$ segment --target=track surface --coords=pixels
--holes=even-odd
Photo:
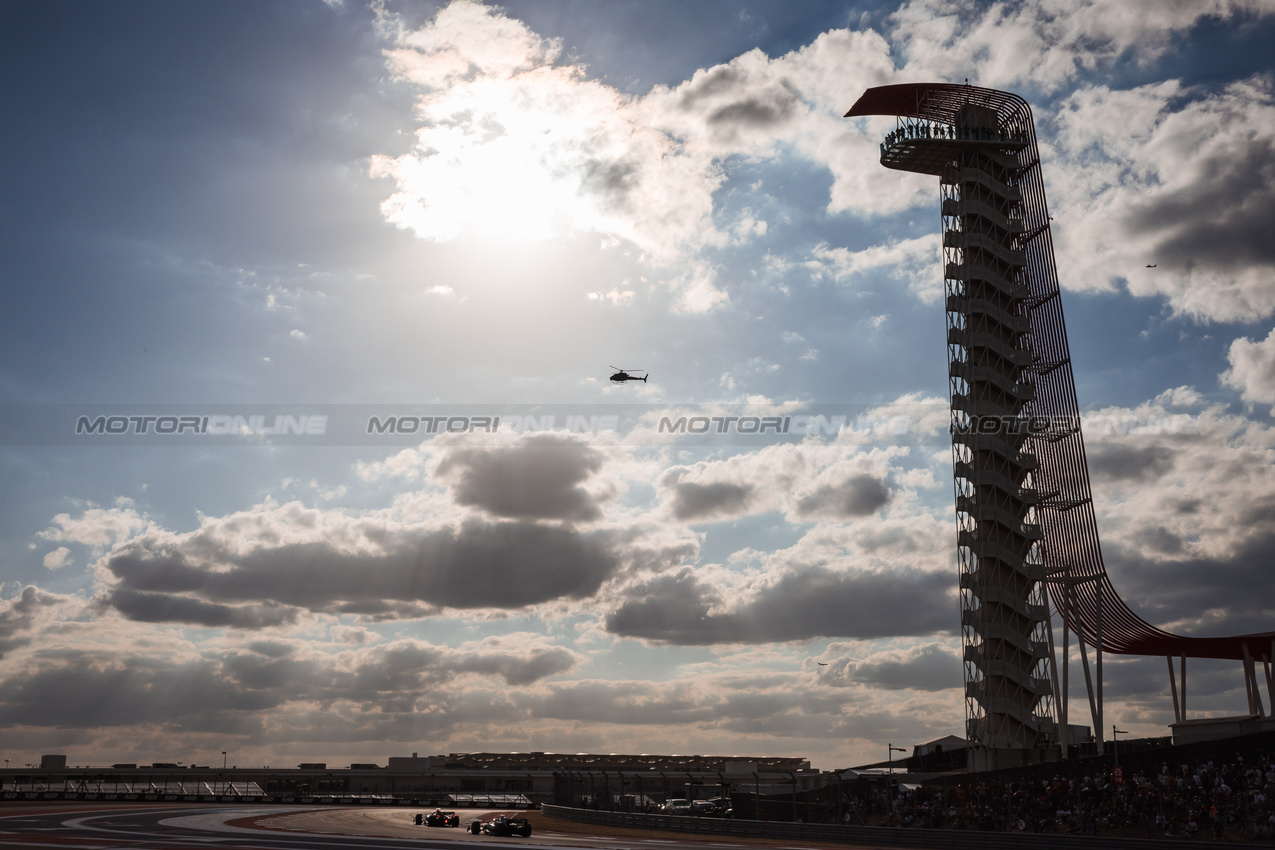
[[[55,809],[0,810],[0,848],[80,848],[87,850],[202,848],[209,850],[300,850],[304,848],[350,848],[354,850],[402,850],[419,847],[434,850],[480,850],[480,845],[496,850],[528,846],[608,850],[651,850],[682,845],[757,850],[757,844],[720,840],[708,844],[676,838],[621,838],[539,831],[528,838],[496,838],[453,829],[414,826],[415,809],[373,810],[362,808],[299,809],[295,807],[200,807],[98,808],[68,806]],[[463,826],[476,819],[490,819],[497,811],[459,810]]]

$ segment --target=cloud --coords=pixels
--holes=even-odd
[[[716,269],[703,262],[691,260],[686,263],[685,271],[671,282],[679,294],[672,306],[674,312],[691,314],[708,312],[729,302],[729,294],[716,286]]]
[[[872,638],[945,632],[955,627],[950,596],[955,586],[952,575],[911,570],[853,573],[816,567],[790,573],[758,590],[749,598],[727,607],[722,598],[687,569],[630,587],[627,600],[605,617],[605,629],[613,634],[658,642],[690,645],[811,640],[822,637]]]
[[[513,446],[494,448],[473,448],[453,447],[445,450],[435,467],[435,475],[450,480],[455,503],[480,508],[495,516],[510,519],[556,519],[586,522],[601,518],[599,503],[611,493],[592,494],[582,486],[602,469],[604,455],[599,451],[573,441],[550,435],[526,436]]]
[[[56,542],[73,542],[99,548],[118,544],[150,526],[150,521],[128,504],[106,510],[91,504],[79,517],[74,518],[68,513],[57,514],[53,520],[54,525],[38,534],[40,538]]]
[[[941,283],[936,283],[935,270],[941,265],[940,238],[936,234],[874,246],[857,251],[820,244],[814,248],[809,259],[800,265],[808,271],[813,279],[829,279],[839,282],[844,282],[887,269],[893,279],[906,283],[910,291],[923,301],[932,302],[941,297],[943,290]],[[885,317],[873,319],[874,326],[879,328]]]
[[[96,568],[100,586],[96,601],[136,621],[188,623],[205,626],[255,629],[295,623],[302,612],[364,615],[372,619],[418,618],[445,609],[510,610],[561,599],[582,599],[593,595],[630,557],[657,564],[679,550],[647,552],[611,532],[587,534],[532,522],[487,522],[475,519],[433,529],[397,524],[381,518],[354,519],[335,511],[317,511],[291,502],[217,519],[207,518],[199,530],[181,535],[155,530],[123,544],[102,559]]]
[[[868,474],[858,474],[850,477],[836,484],[821,484],[814,491],[800,497],[796,504],[796,513],[803,517],[844,518],[872,515],[890,502],[891,492],[884,482]]]
[[[723,239],[712,222],[712,194],[722,183],[722,173],[710,156],[697,155],[653,123],[639,101],[587,76],[581,66],[561,62],[560,44],[539,37],[521,22],[479,3],[455,0],[417,31],[402,32],[386,55],[394,76],[421,89],[416,105],[421,121],[414,151],[395,158],[375,156],[371,174],[394,179],[397,189],[381,208],[389,221],[428,240],[447,241],[484,228],[512,238],[538,238],[583,231],[624,239],[659,264],[681,258],[686,250]]]
[[[68,564],[68,557],[71,551],[66,547],[58,547],[58,548],[46,554],[43,559],[43,564],[46,568],[53,569],[58,569]]]
[[[894,648],[877,651],[863,657],[838,654],[856,649],[854,645],[833,643],[821,657],[829,659],[819,671],[819,681],[837,687],[857,685],[888,690],[908,690],[935,691],[959,688],[963,685],[961,656],[952,643],[929,642],[902,649]]]
[[[1198,415],[1198,427],[1187,433],[1146,427],[1135,433],[1089,429],[1086,436],[1098,523],[1105,559],[1114,584],[1132,608],[1160,627],[1198,633],[1239,633],[1270,630],[1266,569],[1275,532],[1275,430],[1260,421],[1208,407]],[[1165,408],[1150,404],[1131,409],[1106,409],[1102,415],[1154,421],[1168,418]]]
[[[383,460],[370,462],[358,461],[355,466],[356,475],[363,481],[368,483],[387,478],[398,478],[409,480],[421,478],[425,473],[427,457],[421,450],[409,447]]]
[[[1253,321],[1275,313],[1275,258],[1266,235],[1275,223],[1275,99],[1271,77],[1260,76],[1229,84],[1218,93],[1188,90],[1172,80],[1121,92],[1102,87],[1087,87],[1066,98],[1053,121],[1057,156],[1045,168],[1051,201],[1057,211],[1054,229],[1062,283],[1070,288],[1107,289],[1121,282],[1136,296],[1165,296],[1176,312],[1211,321]]]
[[[746,513],[754,495],[753,485],[721,482],[700,483],[682,480],[689,470],[675,469],[666,473],[661,483],[672,491],[671,510],[677,519],[685,521],[696,521]]]
[[[1168,407],[1191,407],[1199,404],[1202,400],[1200,393],[1190,386],[1180,386],[1160,392],[1152,401],[1153,404]]]
[[[1228,354],[1229,369],[1219,376],[1224,384],[1239,389],[1244,400],[1261,403],[1275,403],[1275,328],[1265,338],[1256,342],[1244,337],[1232,341]]]
[[[1152,545],[1139,549],[1123,545],[1110,547],[1108,558],[1118,588],[1139,614],[1152,623],[1182,633],[1203,636],[1270,632],[1275,621],[1275,579],[1271,578],[1269,566],[1275,556],[1275,528],[1264,522],[1260,530],[1223,557],[1185,558],[1164,557],[1164,548]],[[1275,505],[1267,496],[1261,510],[1270,511]],[[1168,555],[1177,555],[1188,547],[1173,547]]]
[[[103,602],[132,621],[153,623],[176,622],[208,627],[257,629],[296,623],[298,612],[295,608],[283,606],[276,603],[231,605],[211,603],[195,598],[170,592],[142,592],[126,587],[116,587]]]
[[[371,174],[395,179],[397,191],[382,205],[386,219],[429,240],[449,240],[486,226],[509,238],[537,238],[589,231],[636,246],[648,261],[668,270],[675,312],[713,311],[731,300],[704,253],[765,234],[746,209],[731,223],[713,198],[726,181],[723,163],[735,156],[770,162],[799,157],[831,170],[828,211],[871,217],[934,203],[932,178],[888,171],[876,162],[880,119],[842,120],[849,93],[905,79],[957,79],[977,65],[983,85],[1056,91],[1080,75],[1128,59],[1151,62],[1200,21],[1268,14],[1263,2],[1216,2],[1139,8],[1122,0],[1005,6],[911,0],[891,15],[885,35],[841,29],[822,33],[810,44],[773,59],[756,49],[640,96],[623,94],[562,59],[561,45],[493,9],[465,0],[455,0],[417,31],[400,30],[386,57],[396,77],[421,89],[416,148],[400,157],[374,156]],[[1265,235],[1275,217],[1275,180],[1260,178],[1275,167],[1275,111],[1268,77],[1254,77],[1217,93],[1189,92],[1171,80],[1124,91],[1085,86],[1064,100],[1056,117],[1042,113],[1047,152],[1051,198],[1059,213],[1054,233],[1065,287],[1106,289],[1124,282],[1136,295],[1163,295],[1182,313],[1218,320],[1257,319],[1275,311],[1275,291],[1268,285],[1275,262]],[[804,264],[813,274],[839,280],[885,268],[923,300],[937,300],[937,236],[926,236],[856,251],[819,245]]]
[[[843,701],[827,693],[806,693],[801,701],[793,702],[790,690],[800,684],[795,676],[778,673],[761,682],[754,678],[706,673],[672,681],[609,681],[593,679],[551,683],[544,692],[519,694],[515,702],[532,717],[573,722],[587,721],[592,728],[601,723],[636,728],[616,732],[627,736],[679,734],[678,728],[688,730],[691,738],[701,740],[718,733],[726,740],[738,741],[741,735],[780,737],[826,733],[843,710]],[[663,751],[679,748],[665,744]]]
[[[976,85],[1014,89],[1028,86],[1054,92],[1083,73],[1111,66],[1125,58],[1144,65],[1172,49],[1176,38],[1206,19],[1227,19],[1272,13],[1269,4],[1258,0],[1211,0],[1168,4],[1154,0],[1066,0],[1050,3],[987,4],[936,0],[910,0],[891,15],[889,35],[913,79],[961,79],[976,68]]]
[[[598,302],[604,301],[608,302],[614,306],[627,306],[633,303],[636,293],[634,290],[614,288],[605,293],[599,292],[589,292],[586,296],[589,301]]]
[[[13,650],[30,644],[32,640],[29,634],[36,626],[38,617],[42,610],[53,608],[64,603],[66,599],[28,585],[16,596],[8,600],[0,600],[0,659]]]
[[[772,72],[769,59],[761,50],[753,49],[724,64],[696,71],[690,80],[670,90],[659,90],[659,95],[653,99],[661,113],[661,124],[677,127],[681,135],[717,152],[732,153],[742,151],[769,152],[776,138],[788,134],[808,108],[806,103],[787,81]]]
[[[470,0],[454,0],[419,30],[399,30],[386,58],[395,77],[422,90],[416,104],[420,121],[414,150],[398,157],[373,156],[370,174],[394,180],[396,189],[381,207],[386,220],[427,240],[446,241],[485,231],[510,239],[539,239],[587,231],[636,247],[647,262],[670,272],[663,280],[675,291],[674,311],[700,314],[728,303],[729,293],[716,284],[717,268],[703,253],[763,237],[769,227],[747,208],[729,215],[713,201],[726,180],[725,161],[735,156],[775,160],[791,153],[830,168],[833,178],[827,209],[865,214],[899,211],[927,199],[933,188],[921,176],[884,173],[876,163],[876,143],[843,119],[845,92],[891,81],[890,45],[877,33],[837,30],[821,34],[812,44],[772,60],[757,49],[697,73],[678,86],[657,86],[643,96],[627,95],[587,75],[583,67],[563,60],[560,43],[540,38],[522,23]]]
[[[769,446],[755,452],[738,454],[724,459],[667,468],[656,486],[667,509],[676,520],[693,523],[729,520],[771,511],[781,511],[790,522],[846,519],[871,515],[888,506],[895,495],[885,480],[895,473],[915,485],[915,471],[903,468],[911,449],[901,446],[865,449],[860,444],[868,434],[852,434],[832,445],[813,443]],[[888,408],[867,410],[862,422],[847,422],[849,430],[862,425],[866,433],[887,422],[886,418],[878,422],[875,414]]]
[[[7,671],[0,683],[0,723],[33,727],[142,727],[154,723],[171,730],[216,731],[255,736],[289,716],[313,707],[351,702],[371,707],[382,716],[421,714],[417,700],[449,701],[457,696],[451,684],[465,676],[481,683],[493,678],[511,688],[524,687],[571,670],[581,659],[574,651],[549,645],[539,635],[516,634],[448,647],[407,639],[369,647],[326,653],[292,643],[258,642],[242,649],[208,650],[191,657],[173,658],[137,652],[116,655],[75,651],[46,653],[19,668]],[[458,723],[464,715],[451,715],[448,724]]]
[[[1177,452],[1167,445],[1140,445],[1124,443],[1096,444],[1087,454],[1088,465],[1094,478],[1105,480],[1149,481],[1157,479],[1171,469]]]

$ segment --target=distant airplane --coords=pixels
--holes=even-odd
[[[1149,268],[1156,268],[1158,264],[1148,264],[1144,267]]]
[[[817,662],[818,666],[828,666],[828,664],[824,662]]]
[[[649,377],[649,373],[639,377],[633,374],[628,371],[612,366],[610,368],[616,369],[616,372],[610,376],[610,381],[618,383],[629,381],[641,381],[645,383]],[[633,372],[640,371],[634,368]]]

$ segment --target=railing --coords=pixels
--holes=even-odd
[[[978,127],[958,127],[938,121],[910,120],[886,136],[880,146],[882,156],[894,145],[901,142],[919,139],[933,139],[963,142],[983,142],[1004,145],[1025,146],[1028,142],[1027,136],[1020,132],[1006,133],[998,128]]]

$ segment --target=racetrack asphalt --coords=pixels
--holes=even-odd
[[[460,810],[462,828],[415,826],[416,813],[428,814],[433,808],[370,809],[365,807],[300,808],[294,807],[154,805],[138,807],[64,803],[45,805],[0,805],[0,847],[44,848],[75,847],[84,850],[164,850],[199,847],[208,850],[301,850],[347,848],[354,850],[398,850],[426,847],[432,850],[476,850],[475,843],[492,845],[492,850],[531,845],[579,850],[651,850],[655,846],[670,847],[829,847],[842,845],[700,835],[590,825],[548,818],[537,812],[510,812],[499,810]],[[463,828],[475,819],[488,819],[502,813],[528,817],[534,829],[531,838],[472,835]]]

